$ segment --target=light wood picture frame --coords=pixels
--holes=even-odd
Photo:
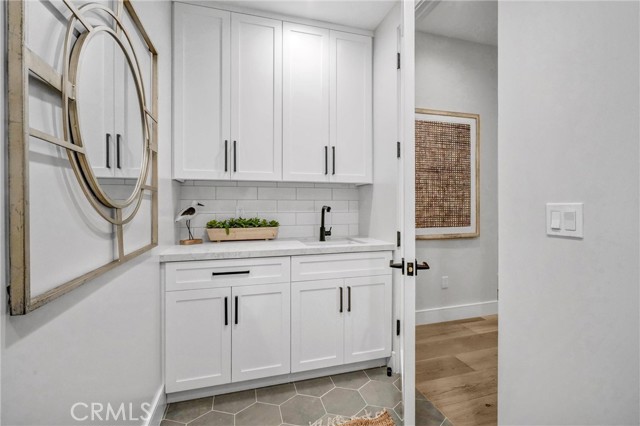
[[[473,238],[480,236],[480,116],[476,114],[418,108],[415,110],[416,132],[416,240],[422,240]]]
[[[158,54],[130,0],[118,0],[114,10],[92,2],[78,7],[70,0],[61,1],[67,9],[66,36],[62,49],[63,71],[61,72],[28,47],[26,40],[27,26],[26,0],[7,1],[8,47],[8,168],[7,173],[9,193],[9,306],[11,315],[24,315],[65,294],[87,282],[158,246]],[[87,272],[61,283],[53,283],[50,289],[39,294],[32,294],[31,285],[32,262],[30,240],[29,147],[32,138],[64,149],[77,183],[88,202],[102,218],[113,226],[117,254],[113,260]],[[82,52],[82,42],[99,31],[109,32],[121,46],[132,72],[138,97],[143,129],[143,153],[139,177],[130,196],[125,201],[116,201],[105,194],[93,173],[79,131],[77,116],[75,77]],[[61,120],[62,137],[31,127],[29,120],[29,85],[34,77],[58,94],[62,108]],[[150,199],[150,228],[146,245],[128,252],[125,249],[123,229],[138,213],[143,197]],[[144,81],[136,53],[123,18],[125,13],[150,55],[150,81]],[[113,20],[114,28],[92,25],[86,15],[97,11]],[[150,90],[150,105],[147,101],[146,90]],[[128,49],[124,47],[123,41],[129,43]]]

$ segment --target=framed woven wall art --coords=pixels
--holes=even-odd
[[[440,111],[425,109],[416,109],[415,136],[416,162],[415,174],[416,208],[416,239],[442,239],[479,237],[479,222],[480,205],[479,194],[479,170],[480,116],[475,114]]]

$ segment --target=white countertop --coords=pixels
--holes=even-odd
[[[324,254],[395,250],[395,244],[383,241],[367,238],[353,237],[351,238],[337,238],[333,241],[329,240],[325,243],[320,243],[315,240],[283,239],[264,241],[212,242],[204,242],[203,244],[186,246],[177,245],[169,248],[160,254],[160,262],[169,262],[243,258]]]

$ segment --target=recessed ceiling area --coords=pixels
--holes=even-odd
[[[369,30],[374,30],[398,1],[382,0],[283,0],[270,1],[262,0],[247,0],[231,1],[201,0],[199,1],[184,1],[195,4],[206,4],[213,7],[220,6],[251,9],[305,19],[311,19],[351,27]]]
[[[480,43],[497,46],[498,30],[497,16],[498,8],[497,1],[486,1],[480,0],[472,1],[425,0],[418,3],[416,10],[416,31],[428,33]]]

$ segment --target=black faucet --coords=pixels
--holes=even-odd
[[[328,206],[324,206],[322,207],[321,216],[320,238],[319,242],[320,241],[326,241],[326,236],[331,236],[331,231],[332,227],[329,228],[329,230],[325,230],[325,212],[330,212],[332,207]]]

